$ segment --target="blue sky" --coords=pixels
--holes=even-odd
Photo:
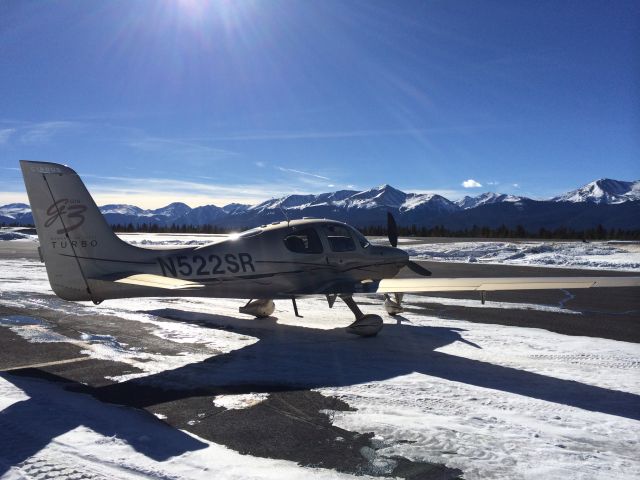
[[[154,208],[180,199],[193,206],[234,201],[253,202],[292,192],[319,192],[346,188],[365,189],[385,182],[407,191],[432,191],[453,198],[490,190],[539,197],[551,196],[604,176],[628,181],[640,178],[640,8],[638,1],[356,1],[219,1],[179,0],[90,2],[86,1],[0,0],[0,204],[27,200],[17,167],[18,159],[35,159],[66,163],[82,175],[99,204],[118,201]]]

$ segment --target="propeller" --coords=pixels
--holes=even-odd
[[[398,240],[398,236],[397,225],[395,220],[391,212],[387,212],[387,230],[389,242],[392,247],[397,247]]]
[[[389,242],[392,247],[397,248],[398,240],[398,231],[396,222],[391,212],[387,212],[387,230]],[[406,266],[410,269],[415,273],[422,276],[431,276],[432,274],[429,270],[423,267],[417,263],[407,259]]]
[[[424,276],[430,276],[433,274],[429,270],[423,267],[417,263],[410,260],[409,260],[406,265],[409,269],[410,269],[415,273]]]

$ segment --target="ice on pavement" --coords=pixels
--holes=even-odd
[[[276,320],[257,321],[237,313],[241,300],[209,299],[137,299],[108,301],[99,306],[61,301],[49,291],[44,266],[38,262],[2,260],[0,271],[0,305],[11,308],[54,310],[63,315],[110,315],[150,328],[150,334],[176,347],[177,354],[142,352],[101,328],[99,323],[71,338],[56,331],[52,323],[33,316],[6,315],[0,319],[0,335],[5,327],[34,342],[46,333],[83,347],[83,354],[100,359],[115,359],[143,370],[133,375],[171,382],[173,369],[184,386],[236,381],[242,385],[284,383],[314,385],[322,394],[338,397],[355,410],[331,412],[334,425],[353,431],[374,433],[381,446],[377,456],[401,456],[416,461],[431,461],[462,469],[465,479],[518,478],[639,478],[640,420],[550,400],[561,397],[563,388],[581,385],[586,394],[596,395],[600,388],[640,395],[640,345],[598,338],[567,336],[538,329],[465,322],[416,312],[418,308],[408,308],[401,325],[385,316],[385,330],[375,339],[353,338],[342,331],[352,318],[347,308],[340,304],[329,310],[324,299],[301,299],[298,303],[303,319],[294,316],[289,302],[276,302]],[[70,393],[51,383],[0,375],[0,429],[13,432],[35,415],[44,428],[60,428],[19,467],[23,473],[61,465],[73,471],[95,471],[104,477],[193,478],[302,478],[310,475],[322,478],[345,476],[332,471],[301,467],[290,462],[244,456],[226,448],[171,429],[144,412],[101,403],[91,397]],[[248,394],[217,396],[214,401],[223,408],[247,408],[265,398],[265,392],[257,391]],[[509,387],[511,381],[522,382],[529,376],[548,379],[548,389],[527,396]],[[546,309],[564,311],[561,306],[510,303],[494,304],[492,308]],[[227,362],[210,369],[188,367],[206,359],[231,354]],[[367,313],[382,313],[381,301],[362,304]],[[172,455],[162,461],[154,450],[163,443]],[[183,321],[171,321],[155,313],[170,309]],[[36,430],[23,438],[24,448],[39,438]],[[425,299],[407,294],[404,302],[410,307]],[[202,449],[180,447],[197,440]],[[433,302],[459,302],[465,300],[432,298]],[[0,435],[6,443],[22,436]],[[494,388],[504,376],[505,388]],[[335,382],[337,370],[345,381]],[[17,468],[7,474],[18,475]],[[233,331],[224,328],[231,322]]]

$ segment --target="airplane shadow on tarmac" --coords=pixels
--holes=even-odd
[[[83,387],[83,385],[37,369],[23,369],[1,374],[0,377],[13,384],[25,393],[29,398],[15,403],[0,412],[0,477],[8,470],[26,460],[48,445],[55,438],[79,427],[85,427],[107,438],[120,438],[137,451],[154,460],[163,461],[186,452],[206,448],[207,444],[169,425],[159,421],[150,413],[129,409],[123,409],[116,406],[107,406],[107,413],[101,408],[96,409],[95,400],[63,390],[67,388]]]
[[[209,328],[223,329],[258,338],[252,345],[169,371],[95,389],[91,394],[102,400],[140,407],[189,396],[278,391],[345,386],[390,379],[415,372],[448,380],[512,393],[546,401],[633,419],[640,420],[640,396],[632,394],[571,381],[438,352],[437,349],[457,341],[462,341],[477,349],[461,336],[462,329],[410,325],[399,320],[397,325],[387,324],[376,338],[363,338],[346,334],[343,328],[326,330],[279,324],[274,317],[263,320],[248,320],[225,316],[169,309],[146,312],[157,316],[183,321]]]
[[[400,317],[397,325],[386,324],[381,334],[373,338],[362,338],[346,334],[343,328],[325,330],[280,324],[275,317],[262,320],[248,320],[227,316],[170,309],[162,309],[143,313],[258,338],[257,343],[175,369],[102,387],[87,386],[34,369],[13,372],[2,375],[32,398],[12,405],[0,413],[0,425],[27,423],[34,424],[33,441],[20,442],[21,448],[0,456],[0,475],[6,471],[1,464],[15,465],[28,458],[45,446],[54,438],[83,424],[104,435],[121,437],[137,451],[153,459],[161,460],[193,450],[204,448],[205,444],[168,425],[162,424],[148,413],[149,421],[159,424],[149,430],[144,441],[140,441],[138,434],[111,420],[60,416],[56,422],[43,422],[44,428],[34,423],[34,411],[47,400],[38,396],[38,391],[29,391],[34,382],[24,376],[64,382],[65,389],[86,393],[104,402],[142,408],[191,397],[258,392],[280,392],[325,387],[337,387],[386,380],[416,372],[438,378],[515,394],[636,420],[640,420],[640,396],[636,395],[442,353],[435,350],[457,341],[466,342],[472,348],[482,348],[464,340],[461,329],[411,325]]]

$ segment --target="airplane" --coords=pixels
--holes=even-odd
[[[388,215],[388,233],[390,246],[374,246],[354,227],[338,221],[314,218],[276,222],[241,232],[202,246],[191,246],[160,250],[134,246],[123,241],[112,231],[77,173],[63,164],[22,160],[20,164],[39,240],[39,255],[45,265],[51,288],[62,299],[72,301],[91,301],[96,305],[108,299],[143,297],[199,297],[251,299],[238,311],[262,319],[274,313],[274,299],[292,299],[295,315],[299,316],[296,298],[313,295],[325,295],[330,309],[339,297],[355,315],[355,321],[346,328],[347,332],[366,337],[374,336],[383,328],[382,316],[362,312],[353,297],[359,295],[384,294],[386,312],[393,316],[403,311],[402,298],[405,293],[458,291],[480,291],[483,304],[486,291],[538,289],[568,289],[602,287],[640,287],[640,277],[578,277],[444,278],[433,278],[428,270],[411,260],[406,252],[397,247],[397,227],[392,214]],[[417,274],[419,278],[394,278],[405,265]]]

